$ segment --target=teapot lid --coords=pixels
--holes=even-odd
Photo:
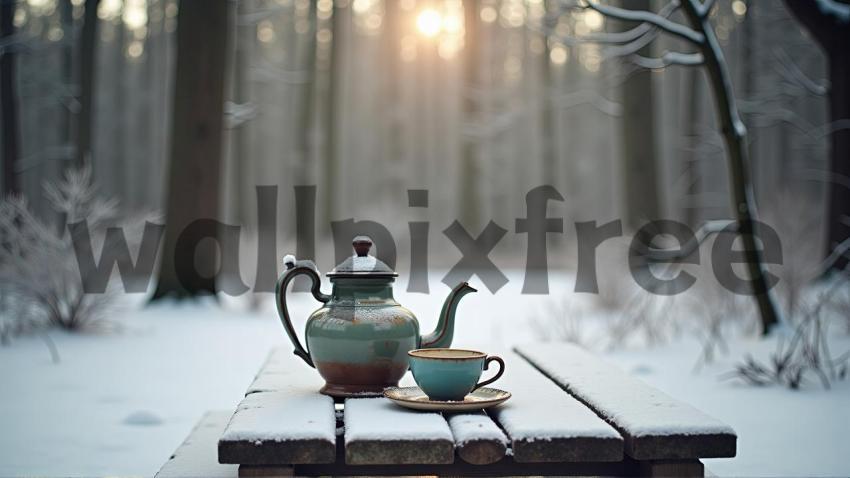
[[[353,238],[352,243],[355,254],[346,259],[335,267],[332,271],[327,274],[328,277],[356,277],[383,278],[396,277],[399,275],[382,261],[369,254],[373,241],[367,236],[360,235]]]

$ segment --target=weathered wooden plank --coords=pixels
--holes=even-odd
[[[734,457],[736,453],[736,434],[731,427],[680,401],[674,399],[577,346],[569,344],[536,344],[517,348],[518,352],[565,390],[583,402],[613,426],[618,429],[625,439],[625,450],[628,455],[639,460],[676,460],[698,458]]]
[[[514,461],[522,463],[541,462],[597,462],[620,461],[623,456],[623,440],[619,433],[584,405],[567,394],[518,355],[511,353],[502,355],[507,363],[505,375],[493,385],[511,391],[514,397],[490,412],[510,437]]]
[[[190,434],[158,472],[154,478],[233,478],[237,476],[237,465],[220,465],[217,459],[215,446],[218,439],[223,432],[232,413],[225,411],[206,412]]]
[[[393,404],[388,399],[380,398],[346,399],[344,412],[345,434],[345,463],[351,465],[428,464],[447,464],[454,462],[454,442],[452,433],[444,418],[439,413],[424,413],[403,409]]]
[[[239,405],[221,437],[218,444],[219,459],[220,463],[231,463],[261,465],[318,463],[330,463],[335,460],[336,422],[333,399],[317,393],[323,382],[316,372],[280,350],[274,350],[254,382],[263,377],[268,387],[253,387]]]
[[[465,413],[446,415],[447,420],[453,435],[457,454],[462,459],[468,463],[479,465],[495,463],[505,457],[508,444],[508,440],[504,433],[492,419],[482,411],[475,413]]]

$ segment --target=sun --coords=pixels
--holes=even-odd
[[[433,9],[423,9],[417,17],[416,24],[420,33],[427,37],[433,37],[440,33],[442,23],[442,19],[440,13]]]

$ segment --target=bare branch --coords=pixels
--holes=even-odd
[[[626,44],[609,46],[603,50],[602,55],[604,61],[615,57],[626,57],[636,53],[656,39],[658,36],[659,32],[658,28],[650,27],[650,29],[642,36]]]
[[[705,0],[702,5],[697,8],[697,10],[701,18],[706,18],[710,13],[716,2],[716,0]],[[687,1],[692,1],[690,0],[684,0]]]
[[[653,34],[648,40],[654,39],[658,32],[658,28],[644,21],[633,28],[620,32],[589,33],[580,37],[556,37],[567,45],[572,46],[588,43],[604,45],[627,45],[637,41],[646,42],[647,34]],[[550,25],[555,20],[568,11],[577,8],[583,9],[588,8],[571,5],[566,7],[562,6],[558,11],[548,15],[544,21],[544,25]],[[673,1],[664,5],[656,14],[667,20],[680,6],[677,1]],[[539,32],[550,35],[554,32],[554,28],[536,27]],[[607,55],[610,57],[615,55]]]
[[[737,221],[731,220],[714,220],[705,222],[695,233],[694,236],[677,250],[656,249],[650,247],[648,251],[644,256],[648,262],[674,262],[685,258],[689,256],[698,249],[701,244],[712,234],[724,232],[735,232],[738,230]]]
[[[838,260],[850,256],[850,237],[833,248],[831,252],[819,267],[816,277],[822,277],[829,271]]]
[[[696,53],[665,52],[659,57],[650,57],[634,54],[629,57],[631,61],[637,65],[647,69],[656,70],[660,70],[672,65],[687,66],[699,66],[703,64],[704,60],[702,54]]]
[[[670,20],[656,13],[642,10],[630,10],[612,6],[599,4],[593,1],[587,0],[587,7],[607,17],[624,21],[639,22],[646,23],[654,26],[665,32],[683,39],[697,45],[701,45],[705,40],[704,35],[688,27]]]
[[[791,58],[785,51],[777,47],[773,49],[773,53],[780,66],[777,70],[785,79],[814,95],[821,96],[828,94],[829,90],[829,86],[828,82],[816,82],[807,76]]]

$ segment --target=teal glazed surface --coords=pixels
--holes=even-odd
[[[439,356],[427,357],[419,356],[414,353],[410,356],[410,368],[417,384],[430,399],[444,401],[460,401],[473,390],[481,376],[484,366],[486,355],[482,353],[477,353],[473,356],[460,358],[448,358]]]
[[[419,337],[419,324],[413,313],[395,301],[388,280],[346,279],[336,279],[330,301],[323,307],[315,311],[308,320],[305,332],[308,350],[317,369],[327,382],[337,385],[373,385],[378,387],[395,386],[408,368],[407,351],[417,348]]]
[[[476,290],[464,282],[454,288],[444,302],[436,329],[428,334],[420,335],[419,323],[413,313],[394,300],[392,286],[397,275],[391,268],[368,253],[372,243],[368,237],[358,236],[352,241],[356,254],[343,261],[328,276],[332,285],[332,292],[329,296],[320,291],[321,281],[315,265],[310,261],[298,261],[289,255],[284,261],[287,269],[278,279],[276,293],[279,315],[285,331],[295,348],[293,352],[311,366],[316,368],[326,383],[320,392],[339,397],[366,395],[380,395],[386,387],[396,386],[409,367],[408,352],[413,349],[447,347],[453,339],[455,313],[459,300],[465,295]],[[311,314],[307,321],[305,333],[306,347],[302,346],[297,333],[292,325],[286,298],[287,287],[297,275],[306,275],[311,281],[311,293],[323,306]]]

